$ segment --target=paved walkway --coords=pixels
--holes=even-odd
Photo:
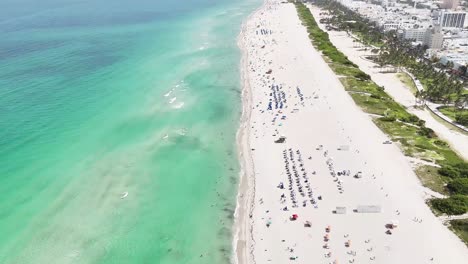
[[[442,222],[445,222],[453,220],[457,220],[468,219],[468,212],[467,214],[452,216],[446,216],[446,215],[438,217]]]
[[[426,122],[426,126],[434,130],[437,135],[451,145],[452,148],[466,160],[468,160],[468,137],[463,133],[452,126],[448,126],[436,118],[431,108],[420,109],[415,107],[416,99],[414,95],[398,77],[396,73],[382,73],[380,67],[372,61],[365,59],[365,56],[373,55],[368,48],[367,50],[356,48],[356,44],[350,36],[344,32],[328,31],[332,43],[363,71],[371,76],[372,80],[378,85],[384,87],[385,91],[399,103],[406,107],[407,111],[417,116]]]
[[[466,132],[468,132],[468,128],[462,125],[456,123],[451,119],[438,110],[438,107],[444,106],[443,105],[430,102],[426,102],[426,107],[433,113],[445,121],[451,124],[452,125],[457,127],[462,130]],[[416,88],[420,91],[423,91],[424,89],[420,81],[411,73],[405,69],[403,69],[403,73],[404,72],[410,76],[415,84]]]

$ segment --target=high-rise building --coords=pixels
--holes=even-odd
[[[440,24],[442,28],[463,28],[465,25],[466,13],[464,12],[442,11],[440,16],[439,19],[439,24]]]
[[[441,29],[439,25],[436,25],[436,26],[429,29],[428,30],[426,33],[426,38],[425,36],[424,44],[427,45],[429,49],[438,49],[442,48],[443,42],[443,35],[441,31]]]
[[[418,42],[424,42],[428,29],[429,28],[406,28],[401,31],[401,37],[404,39],[413,41]]]

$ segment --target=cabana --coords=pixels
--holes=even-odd
[[[357,207],[356,212],[359,213],[381,213],[382,211],[381,206],[377,205],[361,205]]]
[[[346,214],[346,207],[338,206],[337,205],[335,212],[337,214]]]
[[[348,151],[349,149],[349,145],[342,145],[340,146],[339,146],[338,150],[344,151]]]

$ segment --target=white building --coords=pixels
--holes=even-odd
[[[443,0],[443,3],[441,4],[441,8],[447,9],[451,9],[455,10],[458,6],[459,4],[459,0]]]
[[[427,45],[429,49],[442,49],[444,37],[439,26],[432,27],[434,26],[423,25],[425,26],[420,26],[416,28],[412,27],[407,27],[403,28],[398,31],[399,37],[414,42],[419,42],[420,44]]]
[[[443,28],[464,28],[465,24],[466,17],[466,13],[464,12],[443,11],[442,11],[439,18],[439,23],[442,27]]]
[[[443,43],[444,37],[442,32],[440,26],[436,26],[436,27],[431,28],[426,32],[426,36],[424,42],[424,44],[428,46],[429,49],[441,49],[443,45]]]
[[[402,30],[402,38],[413,41],[418,42],[424,42],[426,38],[426,35],[428,31],[428,28],[407,28]]]
[[[399,23],[391,22],[383,22],[381,27],[382,27],[384,31],[398,30],[399,28]]]

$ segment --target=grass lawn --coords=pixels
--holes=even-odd
[[[367,81],[359,80],[353,77],[343,77],[339,79],[347,91],[355,91],[371,93],[371,94],[376,95],[380,97],[387,97],[387,95],[384,91],[383,89],[382,89],[372,81]]]
[[[355,93],[351,93],[350,95],[356,103],[358,105],[366,112],[372,114],[384,116],[388,108],[380,100],[371,97],[371,96],[364,94]]]
[[[423,185],[424,186],[434,191],[442,194],[447,195],[448,193],[445,187],[446,182],[447,184],[447,179],[439,174],[438,172],[438,168],[433,166],[425,165],[421,165],[423,166],[418,167],[415,172],[418,177]]]
[[[387,122],[380,119],[375,119],[374,121],[379,128],[392,137],[393,141],[398,141],[401,145],[402,149],[406,155],[443,165],[457,164],[463,161],[455,152],[451,150],[447,143],[436,138],[429,138],[421,134],[421,128],[414,125],[401,122]]]
[[[342,64],[330,62],[329,64],[332,69],[337,75],[348,76],[353,76],[359,73],[360,71],[359,69],[351,66],[342,65]]]
[[[451,228],[468,246],[468,219],[465,219],[461,220],[454,220],[450,221]]]
[[[438,110],[448,117],[454,121],[455,121],[456,115],[459,114],[468,114],[468,109],[459,110],[452,106],[441,106],[443,107],[439,107]]]
[[[366,81],[357,79],[353,77],[342,77],[340,80],[346,90],[354,93],[350,93],[354,101],[367,113],[385,116],[392,116],[398,119],[409,118],[410,114],[399,104],[393,100],[390,96],[384,92],[384,90],[377,85],[372,81]]]
[[[417,90],[416,86],[410,76],[406,73],[402,72],[403,73],[398,73],[397,76],[407,88],[409,88],[412,94],[415,95],[418,90]]]

